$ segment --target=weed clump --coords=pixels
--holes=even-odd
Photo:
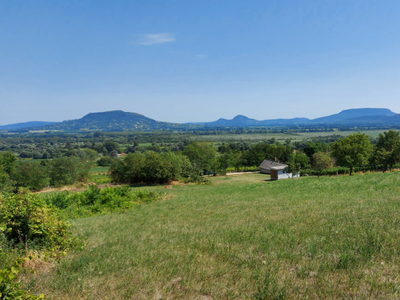
[[[117,187],[108,187],[101,189],[96,184],[90,184],[84,192],[70,192],[66,191],[62,192],[48,194],[43,196],[45,202],[58,208],[65,217],[73,219],[125,210],[137,206],[141,204],[159,199],[161,199],[164,194],[158,192],[140,189],[136,191],[127,186]]]

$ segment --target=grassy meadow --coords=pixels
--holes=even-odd
[[[258,141],[267,140],[273,138],[281,142],[287,139],[291,139],[293,142],[311,139],[319,137],[326,137],[334,135],[347,136],[359,132],[364,133],[369,136],[373,138],[377,138],[380,134],[388,130],[378,130],[344,131],[334,130],[336,131],[306,132],[291,132],[289,131],[285,133],[262,133],[258,134],[248,133],[234,134],[212,135],[201,135],[190,138],[195,141],[206,141],[221,142],[240,141],[245,140],[254,141]]]
[[[98,184],[104,184],[111,183],[111,180],[108,174],[109,167],[100,167],[99,166],[92,168],[89,172],[89,182],[95,183]]]
[[[341,299],[400,299],[400,213],[400,178],[398,172],[334,177],[307,177],[268,182],[268,175],[252,174],[210,178],[212,185],[175,185],[171,187],[155,186],[148,188],[170,193],[165,200],[142,205],[129,211],[81,219],[72,221],[74,233],[85,241],[84,249],[71,254],[56,266],[42,267],[42,272],[27,274],[22,279],[29,292],[42,293],[49,299]]]

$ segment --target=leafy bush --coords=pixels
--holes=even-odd
[[[110,166],[112,162],[112,158],[108,156],[104,156],[100,158],[96,162],[98,166],[103,166],[101,167]]]
[[[15,162],[17,159],[13,154],[9,152],[5,152],[5,153],[0,152],[0,192],[9,192],[13,191],[15,182],[10,179],[10,174],[12,174],[15,168]]]
[[[119,183],[167,183],[175,179],[189,176],[192,167],[189,160],[184,156],[169,152],[160,154],[152,151],[148,151],[143,154],[139,153],[132,153],[127,155],[121,160],[114,160],[110,168],[110,175],[113,181]]]
[[[193,173],[188,177],[183,179],[183,182],[186,183],[194,183],[207,185],[211,184],[211,181],[208,179],[197,174],[198,173]]]
[[[78,218],[118,211],[134,207],[142,203],[156,200],[161,198],[162,194],[154,191],[142,190],[141,189],[134,191],[127,186],[119,187],[108,187],[101,189],[94,185],[90,185],[85,191],[76,193],[68,192],[61,192],[44,195],[43,198],[47,203],[53,205],[61,210],[64,215],[69,218]]]
[[[91,164],[81,160],[77,157],[61,157],[53,160],[50,166],[49,172],[50,176],[50,183],[55,186],[69,185],[78,182],[85,182],[89,176],[90,165]]]
[[[46,167],[36,162],[28,162],[26,163],[18,164],[15,169],[15,170],[12,174],[11,178],[16,182],[16,187],[25,187],[32,191],[37,191],[42,189],[48,185],[48,176]]]
[[[333,168],[327,169],[320,171],[321,170],[308,169],[304,169],[300,171],[300,175],[303,176],[306,174],[310,175],[311,176],[325,175],[325,176],[328,175],[333,176],[339,174],[341,175],[350,173],[350,169],[345,167],[335,167]]]
[[[70,225],[60,217],[55,207],[47,204],[40,196],[31,194],[15,194],[17,195],[0,196],[0,232],[4,234],[7,240],[15,244],[23,242],[27,244],[41,247],[45,247],[49,249],[64,249],[69,248],[72,244],[72,240],[69,229]]]

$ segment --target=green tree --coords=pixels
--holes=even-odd
[[[3,153],[0,152],[0,191],[7,192],[11,192],[14,188],[15,181],[10,180],[10,176],[14,173],[15,168],[17,159],[11,152],[7,152]]]
[[[103,166],[101,167],[110,166],[112,162],[112,158],[107,156],[102,156],[104,157],[99,158],[96,163],[97,163],[98,166]]]
[[[32,191],[37,191],[42,189],[48,185],[49,178],[48,177],[47,168],[39,163],[37,162],[27,162],[18,164],[10,179],[14,180],[17,187],[25,187]]]
[[[240,167],[243,166],[244,162],[244,157],[240,151],[236,151],[232,153],[232,162],[236,170],[236,172],[239,172]]]
[[[226,152],[217,157],[218,166],[218,170],[222,172],[220,173],[226,174],[226,172],[227,168],[231,166],[233,158],[231,153],[227,152]]]
[[[192,164],[194,168],[202,171],[202,172],[213,169],[214,164],[216,156],[216,150],[211,143],[205,142],[195,142],[185,147],[183,154],[188,157]]]
[[[84,155],[84,156],[81,157],[83,158],[90,161],[95,161],[98,157],[98,153],[94,150],[87,148],[85,148],[81,150],[81,154],[83,151]]]
[[[125,183],[166,183],[179,178],[189,176],[191,169],[190,161],[185,156],[173,153],[172,152],[160,154],[153,151],[148,151],[144,153],[132,153],[125,156],[121,159],[114,159],[110,167],[110,176],[114,182]]]
[[[0,153],[0,166],[2,167],[3,171],[7,173],[9,175],[14,171],[17,159],[17,157],[13,154],[10,152],[6,152],[4,153]]]
[[[110,141],[106,141],[103,143],[103,147],[107,149],[108,153],[110,153],[114,150],[118,152],[119,154],[120,152],[120,148],[118,143],[116,142]]]
[[[313,169],[317,171],[318,171],[318,177],[320,176],[323,170],[328,169],[333,167],[333,160],[331,156],[328,153],[324,152],[315,152],[313,156]]]
[[[400,133],[397,131],[390,130],[379,135],[378,142],[373,156],[373,160],[376,164],[384,166],[384,171],[388,168],[391,170],[395,164],[400,161]]]
[[[53,160],[50,165],[49,168],[50,183],[55,186],[69,185],[79,181],[86,181],[88,177],[91,165],[81,160],[77,157],[61,157]]]
[[[337,165],[350,168],[350,175],[352,175],[354,167],[361,166],[367,164],[373,150],[373,147],[369,140],[368,136],[362,133],[356,133],[340,139],[332,144],[331,148],[332,150],[332,155],[336,160]]]
[[[297,152],[292,152],[294,153],[290,154],[287,162],[288,166],[288,171],[294,174],[297,174],[300,170],[304,168],[308,168],[310,165],[310,160],[308,156],[306,154]]]

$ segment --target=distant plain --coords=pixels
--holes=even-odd
[[[370,130],[338,131],[340,130],[332,131],[327,131],[305,132],[290,132],[290,130],[286,133],[267,133],[263,134],[253,133],[228,134],[212,135],[200,135],[192,137],[193,140],[200,141],[227,141],[236,140],[234,141],[247,140],[255,141],[260,140],[267,140],[273,138],[280,141],[283,141],[290,138],[293,142],[297,141],[301,141],[305,139],[310,139],[318,137],[326,137],[334,135],[347,136],[351,134],[359,132],[364,133],[369,136],[373,138],[377,138],[380,134],[387,130]]]

